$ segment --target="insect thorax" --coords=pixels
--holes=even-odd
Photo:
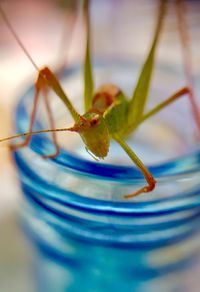
[[[92,108],[96,110],[103,115],[104,119],[109,131],[110,135],[118,133],[120,133],[123,128],[126,124],[127,120],[128,102],[125,96],[119,87],[116,86],[112,84],[108,84],[101,86],[94,96],[93,99]]]
[[[102,86],[101,86],[95,94],[92,101],[92,108],[98,111],[103,114],[116,100],[117,96],[119,95],[120,91],[119,87],[116,86],[112,84],[106,84]]]

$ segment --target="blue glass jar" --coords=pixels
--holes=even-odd
[[[200,267],[200,151],[195,145],[193,121],[185,101],[176,104],[145,124],[134,137],[130,137],[128,142],[146,162],[158,181],[158,186],[154,192],[142,195],[132,200],[124,200],[123,195],[131,192],[144,184],[144,178],[115,143],[112,143],[110,153],[106,161],[102,163],[94,161],[88,155],[76,134],[68,133],[62,134],[62,140],[67,149],[62,148],[60,156],[55,159],[44,160],[41,156],[54,150],[51,140],[46,134],[33,137],[30,146],[18,151],[14,154],[24,195],[22,208],[23,226],[33,246],[37,291],[58,292],[70,291],[74,292],[140,291],[198,291]],[[99,62],[96,66],[96,83],[100,84],[108,81],[120,85],[127,93],[131,92],[138,68],[137,63],[114,61]],[[166,87],[171,93],[181,85],[182,76],[170,68],[161,66],[156,73],[165,82],[165,86],[159,81],[153,87],[154,104],[162,96],[166,98]],[[80,66],[75,66],[66,70],[62,80],[72,101],[79,109],[82,91]],[[21,99],[16,110],[16,123],[18,132],[25,132],[28,127],[33,88],[30,88]],[[62,104],[54,100],[53,103],[56,120],[64,126],[70,125],[69,114],[64,111]],[[44,116],[44,109],[41,108],[34,129],[47,128]],[[171,85],[171,80],[176,80],[175,84]]]

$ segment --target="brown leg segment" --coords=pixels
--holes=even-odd
[[[48,116],[50,124],[50,128],[53,129],[55,129],[55,125],[53,115],[50,106],[48,96],[48,90],[46,86],[43,89],[44,99]],[[55,148],[55,153],[53,153],[49,155],[43,155],[43,158],[54,158],[58,156],[60,152],[60,148],[58,144],[57,139],[56,132],[52,132],[53,144],[54,142]]]
[[[114,134],[113,138],[123,149],[127,154],[130,158],[135,164],[144,176],[148,185],[146,185],[134,192],[130,194],[124,195],[124,198],[129,199],[139,195],[139,194],[144,193],[151,192],[155,188],[156,182],[155,178],[153,176],[136,154],[127,144],[126,142],[122,140],[119,136],[115,135]]]
[[[48,91],[47,87],[46,82],[39,72],[39,75],[35,85],[35,92],[33,104],[33,108],[31,114],[30,123],[28,132],[32,132],[37,110],[39,98],[40,91],[43,91],[44,99],[50,124],[51,129],[55,129],[54,121],[53,117],[48,98]],[[47,158],[54,158],[59,155],[60,151],[57,141],[56,134],[56,132],[52,132],[53,141],[56,149],[55,153],[49,155],[45,155],[42,157]],[[31,139],[31,135],[27,135],[24,141],[20,143],[13,145],[10,146],[11,150],[15,151],[16,150],[23,147],[27,146],[30,143]]]
[[[32,132],[33,128],[33,125],[35,120],[37,109],[39,99],[40,89],[39,80],[39,76],[38,78],[35,85],[35,92],[33,102],[33,108],[31,114],[29,127],[28,132]],[[31,136],[27,135],[29,136],[26,136],[24,141],[20,143],[15,144],[11,144],[10,147],[11,150],[14,151],[18,149],[26,146],[30,143],[31,139]]]
[[[53,129],[51,130],[54,130],[54,124],[53,117],[48,100],[47,92],[47,88],[50,87],[58,96],[62,100],[76,122],[78,122],[81,120],[85,120],[84,117],[80,116],[78,112],[75,109],[68,98],[65,94],[59,82],[56,77],[47,66],[39,71],[39,73],[35,86],[35,92],[32,112],[31,113],[30,123],[28,132],[33,132],[33,125],[35,120],[39,97],[40,92],[43,91],[44,96],[48,115],[50,122],[51,125]],[[25,135],[26,138],[25,138],[24,142],[10,146],[12,150],[16,150],[20,148],[28,145],[31,139],[31,135]],[[53,139],[56,149],[56,153],[55,153],[51,155],[43,156],[46,158],[52,157],[56,157],[59,153],[59,148],[55,134],[56,131],[52,131],[53,133]],[[79,131],[79,128],[73,127],[73,131]]]

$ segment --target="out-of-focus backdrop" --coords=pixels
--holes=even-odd
[[[28,51],[39,67],[48,64],[54,68],[65,60],[67,64],[82,60],[84,48],[84,30],[79,7],[82,0],[47,0],[43,1],[37,0],[3,0],[1,4],[9,19]],[[93,40],[94,49],[96,56],[103,54],[108,55],[124,55],[142,60],[149,46],[156,17],[157,0],[142,0],[138,1],[132,0],[93,0],[92,5],[92,18],[94,35]],[[32,272],[29,263],[29,249],[18,226],[19,218],[17,210],[20,204],[21,194],[17,179],[17,174],[14,168],[10,154],[5,144],[0,144],[0,291],[5,292],[29,292],[34,290],[31,276]],[[0,137],[11,135],[14,131],[14,109],[18,99],[23,91],[34,79],[36,75],[35,69],[27,58],[6,26],[0,14]],[[172,0],[165,23],[158,55],[158,60],[182,67],[181,49],[177,29],[177,23]],[[195,73],[199,71],[200,61],[199,45],[200,41],[200,1],[186,1],[188,13],[187,19],[191,40],[192,49],[193,69]]]

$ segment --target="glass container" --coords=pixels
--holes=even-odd
[[[70,291],[74,292],[129,291],[194,291],[198,291],[200,266],[200,153],[195,133],[195,126],[186,96],[148,121],[133,135],[129,137],[128,142],[153,173],[158,182],[156,189],[151,193],[141,195],[131,200],[125,200],[123,195],[134,191],[145,183],[142,175],[116,143],[112,142],[108,157],[102,162],[95,161],[85,150],[78,135],[74,133],[63,133],[60,137],[62,147],[60,156],[54,159],[43,159],[41,155],[51,153],[54,149],[50,136],[46,134],[34,136],[29,146],[14,153],[23,192],[22,207],[22,224],[33,248],[32,249],[37,291],[58,292]],[[95,77],[97,85],[109,82],[117,84],[130,96],[137,78],[139,65],[136,61],[113,59],[103,59],[95,63]],[[159,101],[168,97],[167,93],[184,85],[181,71],[165,64],[158,66],[156,70],[157,82],[152,85],[150,108]],[[82,70],[79,64],[66,69],[61,78],[61,82],[73,103],[80,111],[82,98]],[[16,131],[21,133],[27,130],[30,116],[30,106],[33,95],[33,86],[23,94],[16,110]],[[66,127],[72,124],[69,114],[58,99],[54,99],[51,92],[52,104],[58,126]],[[34,130],[48,128],[45,118],[45,108],[40,108]]]

